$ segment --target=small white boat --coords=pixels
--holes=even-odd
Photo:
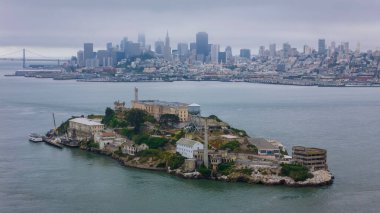
[[[29,141],[34,142],[42,142],[43,140],[42,136],[38,134],[34,133],[31,133],[29,136]]]

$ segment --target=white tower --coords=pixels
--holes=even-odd
[[[134,92],[135,93],[135,97],[134,101],[137,102],[138,102],[138,89],[136,86]]]

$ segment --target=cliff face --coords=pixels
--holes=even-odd
[[[316,186],[329,185],[333,183],[334,176],[328,171],[324,170],[312,171],[313,177],[305,180],[306,181],[294,181],[292,178],[283,176],[273,175],[268,175],[256,174],[248,175],[240,173],[233,173],[227,176],[223,176],[218,179],[231,182],[242,182],[255,183],[271,185],[278,185],[301,186]]]

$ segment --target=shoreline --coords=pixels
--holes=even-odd
[[[118,162],[122,166],[127,168],[131,168],[149,171],[159,172],[163,172],[176,177],[184,179],[197,180],[205,180],[218,181],[232,183],[236,183],[238,182],[250,184],[259,184],[269,186],[278,186],[283,185],[289,187],[314,187],[329,186],[333,184],[335,177],[328,171],[320,170],[312,173],[325,173],[321,175],[328,175],[327,179],[317,182],[316,179],[320,179],[320,175],[316,177],[311,178],[304,181],[295,181],[289,177],[282,176],[264,175],[258,175],[254,176],[241,173],[235,173],[232,175],[207,178],[203,177],[198,171],[187,173],[182,172],[178,169],[172,170],[164,168],[160,168],[148,167],[135,164],[131,164],[126,161],[121,157],[116,154],[101,150],[92,148],[85,147],[81,147],[78,149],[96,154],[106,156]]]

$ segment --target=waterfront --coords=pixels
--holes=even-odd
[[[300,87],[239,83],[201,82],[143,83],[89,83],[70,81],[54,81],[50,79],[33,79],[2,76],[13,72],[1,64],[2,68],[0,82],[0,212],[118,212],[122,211],[135,212],[176,212],[180,209],[184,212],[251,212],[262,210],[269,212],[291,211],[328,212],[376,212],[379,207],[380,189],[378,164],[379,160],[380,116],[380,88],[332,88]],[[133,97],[134,86],[139,86],[141,97],[148,99],[159,99],[172,101],[195,102],[201,104],[204,114],[216,114],[232,125],[247,130],[250,135],[268,137],[280,140],[288,147],[300,144],[327,148],[329,167],[336,177],[334,184],[330,187],[316,188],[300,188],[276,187],[242,184],[229,184],[216,182],[184,180],[159,173],[155,173],[122,167],[111,159],[77,150],[59,150],[44,144],[34,144],[27,141],[28,132],[43,132],[52,126],[51,112],[55,113],[59,123],[72,115],[99,113],[107,106],[111,106],[114,100],[130,101]]]

